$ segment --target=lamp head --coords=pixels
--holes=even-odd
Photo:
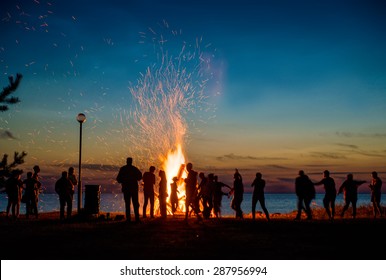
[[[79,123],[82,123],[86,121],[86,117],[85,114],[81,113],[80,112],[77,116],[77,118],[76,118]]]

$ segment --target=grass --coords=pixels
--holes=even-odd
[[[371,203],[366,205],[357,206],[357,218],[373,218],[373,208]],[[313,218],[315,220],[321,220],[328,219],[328,216],[324,208],[320,206],[311,206]],[[281,213],[273,213],[269,216],[277,217],[286,218],[290,219],[295,217],[297,213],[297,210],[291,211],[293,212],[283,214]],[[344,205],[343,203],[339,203],[335,205],[335,217],[339,217],[342,211]],[[343,216],[346,218],[352,217],[352,209],[351,204],[350,206]],[[261,218],[265,217],[264,213],[258,210],[257,213]],[[307,218],[303,210],[302,214],[302,218]],[[251,218],[253,214],[249,214],[245,217]],[[385,214],[385,207],[383,207],[383,211]]]

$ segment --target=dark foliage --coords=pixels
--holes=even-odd
[[[9,84],[8,86],[3,88],[2,92],[0,94],[0,111],[6,111],[9,109],[8,105],[10,105],[15,104],[20,102],[20,99],[17,97],[10,96],[17,88],[23,76],[19,73],[17,73],[16,78],[15,80],[13,76],[9,76]]]

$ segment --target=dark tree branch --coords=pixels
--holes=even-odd
[[[22,78],[22,75],[19,73],[17,73],[15,81],[13,76],[9,76],[9,83],[10,83],[6,88],[5,86],[0,94],[0,104],[4,104],[0,106],[0,111],[6,111],[9,109],[7,105],[8,104],[15,104],[20,102],[20,99],[16,97],[11,97],[10,95],[16,90],[19,85]]]
[[[4,87],[0,94],[0,113],[8,110],[8,104],[15,104],[20,102],[20,98],[10,96],[18,87],[22,77],[21,73],[17,73],[15,80],[13,76],[9,76],[9,85],[6,87]],[[20,153],[15,151],[13,161],[8,165],[8,155],[4,154],[2,159],[0,162],[0,189],[3,189],[6,178],[9,177],[12,171],[16,170],[20,172],[23,170],[15,169],[18,165],[24,164],[24,158],[26,157],[27,153],[23,151]],[[10,132],[6,131],[5,133],[9,138],[14,138]]]

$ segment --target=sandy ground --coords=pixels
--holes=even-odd
[[[1,213],[0,218],[1,260],[69,260],[73,259],[86,260],[144,260],[148,259],[173,260],[245,260],[359,260],[386,259],[385,255],[380,248],[386,248],[386,239],[384,235],[386,228],[386,218],[359,217],[355,219],[348,217],[336,219],[332,222],[322,218],[309,221],[294,221],[292,215],[276,215],[268,222],[261,216],[255,222],[249,218],[238,220],[232,217],[205,220],[198,222],[194,216],[184,222],[183,216],[169,217],[164,221],[160,218],[150,219],[142,219],[140,224],[129,223],[119,219],[121,213],[112,213],[109,220],[104,213],[87,217],[75,215],[70,221],[59,222],[59,213],[42,213],[37,220],[32,216],[28,220],[22,215],[14,222]]]

